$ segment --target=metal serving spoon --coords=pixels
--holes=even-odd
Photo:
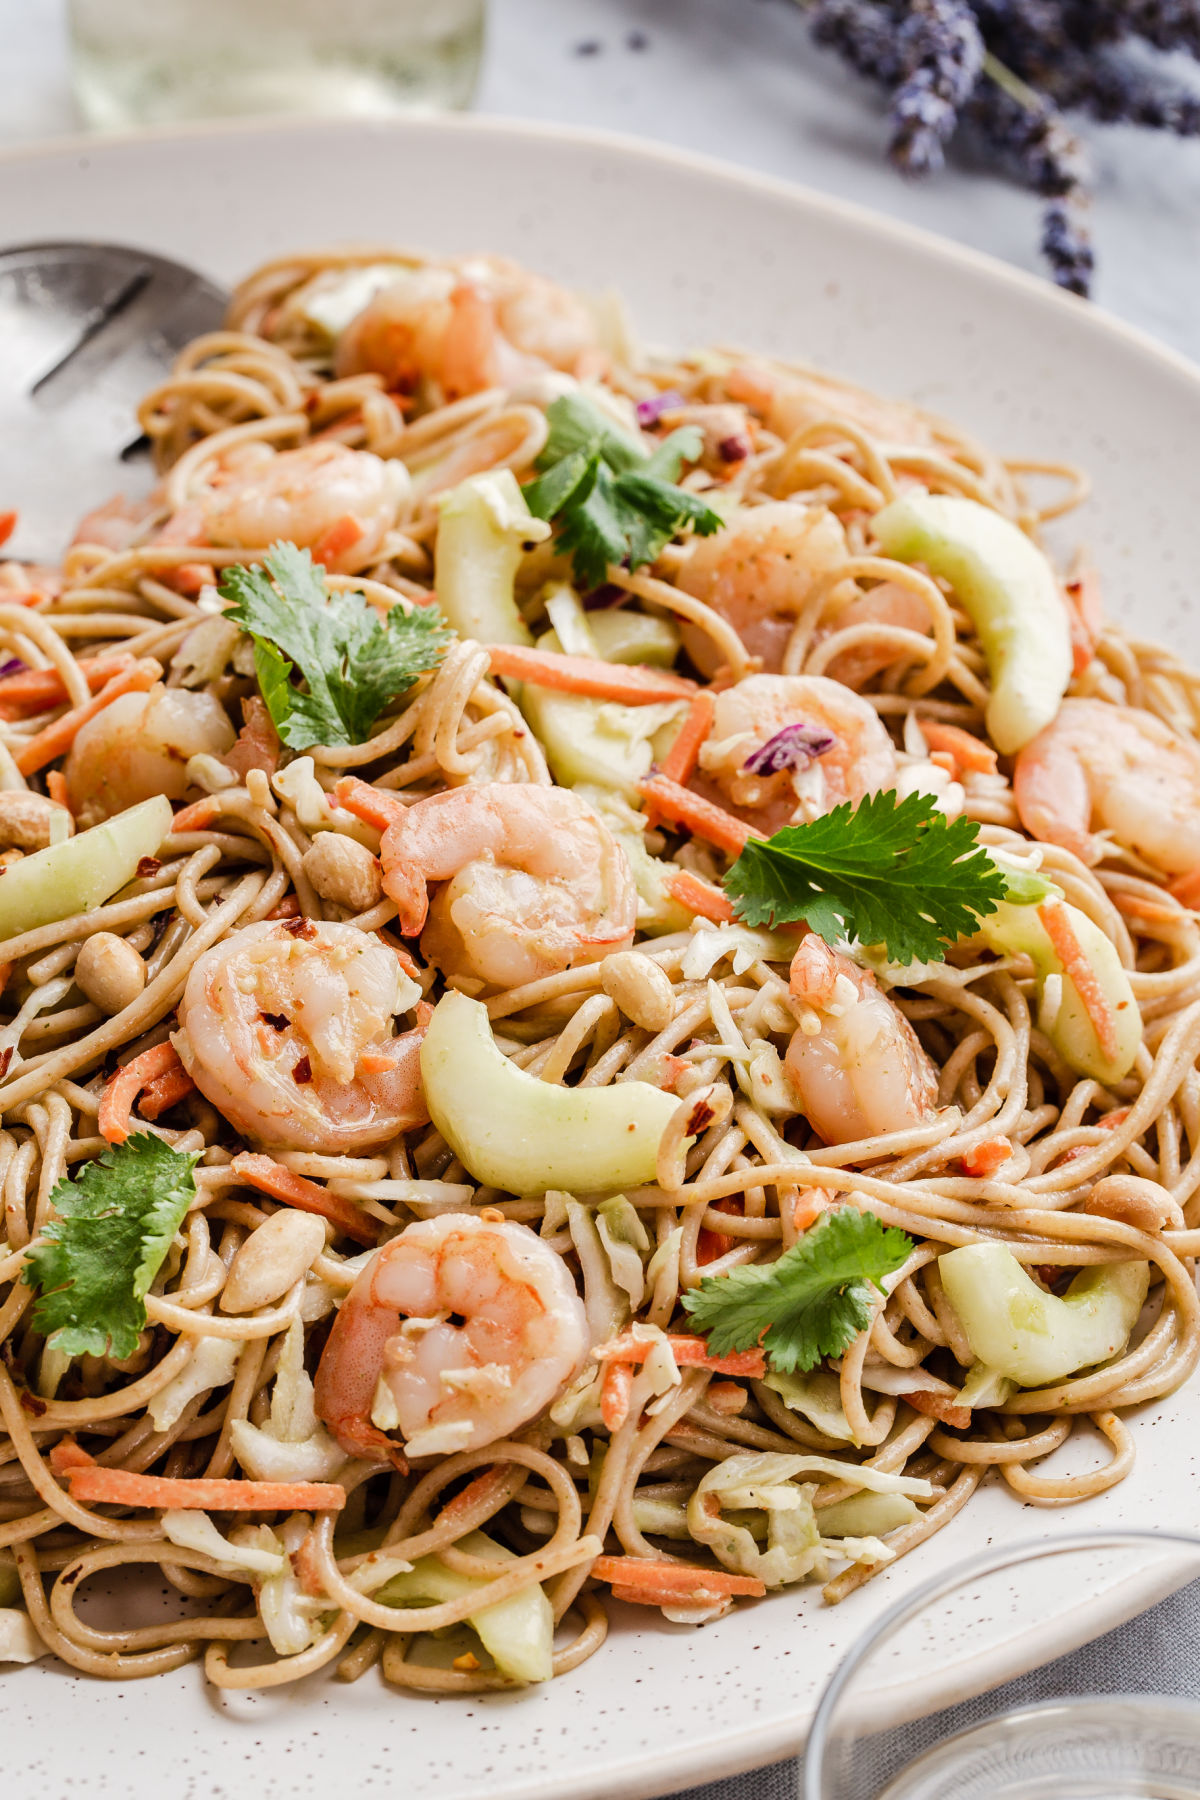
[[[164,377],[177,353],[192,337],[220,326],[228,297],[220,288],[183,264],[127,247],[61,241],[0,250],[0,513],[14,508],[19,514],[17,529],[0,554],[25,560],[58,561],[81,515],[117,493],[144,494],[153,481],[148,442],[139,432],[135,410],[142,396]]]

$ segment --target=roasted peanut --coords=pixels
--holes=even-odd
[[[1103,1178],[1095,1184],[1085,1203],[1085,1212],[1111,1219],[1147,1232],[1157,1232],[1167,1227],[1181,1229],[1185,1222],[1181,1208],[1166,1189],[1156,1182],[1126,1174],[1114,1174]]]
[[[28,851],[47,847],[51,841],[51,823],[57,817],[65,820],[67,825],[66,836],[74,833],[74,819],[67,808],[39,794],[28,791],[0,791],[0,847]]]
[[[364,846],[353,839],[332,831],[321,831],[302,858],[302,869],[316,892],[323,898],[353,913],[361,913],[376,905],[382,897],[381,875],[377,858]]]
[[[142,957],[124,938],[108,932],[97,932],[85,941],[78,954],[75,964],[75,980],[85,996],[103,1012],[111,1016],[123,1010],[139,997],[146,983],[146,969]]]
[[[605,958],[601,967],[601,988],[633,1023],[655,1033],[665,1029],[673,1017],[674,1001],[671,983],[665,972],[653,959],[642,952],[633,950],[614,953]]]
[[[326,1244],[325,1226],[319,1218],[292,1208],[282,1208],[253,1231],[234,1256],[220,1301],[222,1311],[243,1314],[279,1300],[301,1278]]]

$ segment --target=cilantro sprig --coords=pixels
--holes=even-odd
[[[568,395],[552,403],[546,412],[551,434],[535,465],[540,476],[523,490],[530,512],[557,525],[560,549],[572,555],[576,580],[588,590],[603,583],[608,564],[626,564],[631,570],[654,560],[669,541],[687,527],[704,536],[721,529],[723,521],[701,498],[676,486],[685,463],[699,459],[702,446],[701,433],[693,426],[672,431],[650,454],[582,395]]]
[[[384,708],[408,689],[417,676],[438,666],[450,635],[436,607],[394,608],[385,623],[358,593],[328,589],[309,553],[280,541],[265,555],[265,568],[230,566],[218,591],[233,604],[225,615],[253,637],[255,666],[261,692],[281,741],[296,751],[315,746],[349,746],[365,742]]]
[[[928,794],[914,793],[898,801],[894,792],[879,792],[853,806],[847,802],[806,825],[785,827],[767,840],[751,839],[723,880],[738,917],[752,926],[802,921],[831,943],[855,938],[864,945],[882,944],[892,962],[943,961],[947,941],[972,934],[1005,896],[1009,880],[978,843],[978,825],[963,817],[950,822]]]
[[[682,1299],[696,1327],[707,1336],[710,1354],[720,1356],[761,1345],[773,1369],[782,1373],[810,1370],[825,1357],[840,1355],[871,1322],[871,1287],[882,1293],[884,1278],[902,1266],[913,1250],[913,1242],[903,1231],[885,1226],[875,1214],[845,1206],[829,1212],[774,1263],[746,1265],[719,1276],[707,1276]]]
[[[42,1231],[43,1241],[28,1252],[22,1272],[23,1282],[40,1290],[31,1315],[34,1328],[47,1336],[52,1347],[70,1356],[85,1354],[123,1358],[133,1354],[146,1321],[145,1298],[196,1192],[192,1171],[198,1155],[180,1153],[150,1134],[140,1132],[86,1164],[75,1179],[63,1178],[53,1190],[49,1200],[55,1215]]]

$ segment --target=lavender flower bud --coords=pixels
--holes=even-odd
[[[907,173],[918,175],[938,170],[944,162],[944,148],[955,128],[959,111],[971,94],[982,68],[985,44],[967,0],[916,0],[898,35],[905,78],[893,96],[891,107],[892,134],[889,151],[892,160]]]
[[[743,764],[744,771],[760,777],[771,776],[788,769],[808,767],[813,761],[833,748],[837,741],[835,735],[822,727],[800,723],[783,727],[751,754]]]

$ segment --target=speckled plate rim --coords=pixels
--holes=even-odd
[[[1083,361],[1112,353],[1113,362],[1144,373],[1147,386],[1172,395],[1180,414],[1179,439],[1193,449],[1200,440],[1200,369],[1144,333],[1014,268],[861,207],[699,155],[604,132],[473,116],[432,120],[223,122],[100,139],[74,138],[0,150],[0,236],[20,238],[64,236],[63,218],[70,213],[74,231],[83,232],[65,198],[76,182],[95,188],[95,170],[106,166],[119,178],[122,164],[145,168],[158,157],[177,160],[242,151],[247,159],[283,157],[288,147],[353,162],[365,152],[402,146],[430,154],[469,147],[483,170],[490,147],[502,156],[517,148],[588,155],[624,180],[643,170],[648,180],[705,190],[728,207],[742,200],[749,211],[765,201],[801,229],[806,225],[879,252],[917,260],[932,283],[962,284],[965,296],[989,295],[1020,313],[1034,341],[1044,332],[1047,352],[1066,339],[1084,346]],[[807,1692],[782,1714],[694,1732],[688,1741],[648,1747],[593,1768],[571,1753],[520,1775],[492,1769],[487,1784],[498,1800],[601,1800],[601,1796],[634,1800],[756,1766],[801,1747],[813,1700]],[[1163,1594],[1161,1581],[1132,1596],[1126,1587],[1061,1612],[1053,1632],[1040,1636],[1036,1653],[1015,1643],[1010,1660],[996,1663],[995,1679],[1020,1672],[1111,1627]],[[741,1613],[742,1629],[725,1632],[726,1622],[702,1636],[715,1650],[704,1659],[736,1669],[740,1650],[756,1633],[744,1627],[757,1616],[759,1637],[783,1640],[788,1630],[787,1600],[781,1599]],[[30,181],[65,197],[59,214],[10,233],[4,200]],[[635,1635],[644,1644],[670,1638],[679,1651],[667,1691],[668,1711],[683,1703],[688,1676],[686,1642],[673,1628],[652,1625]],[[867,1629],[875,1612],[908,1584],[905,1563],[866,1590],[851,1637]],[[296,1791],[272,1763],[265,1786],[262,1771],[201,1791],[260,1796]],[[1141,1412],[1140,1425],[1163,1425],[1176,1453],[1190,1424],[1177,1396]],[[1119,1491],[1071,1510],[1070,1526],[1116,1524],[1127,1516]],[[978,1529],[1018,1536],[1028,1524],[1010,1499],[1008,1511],[980,1506]],[[120,233],[125,241],[161,247],[156,221],[139,217]],[[426,1786],[406,1785],[412,1794],[437,1793],[446,1800],[474,1790],[453,1778]],[[590,1701],[602,1697],[603,1655],[580,1671]],[[477,1710],[495,1721],[525,1702],[499,1696]],[[308,229],[290,234],[291,248],[331,236],[346,241],[352,234]],[[487,246],[520,251],[502,220]],[[953,1528],[939,1543],[955,1558],[967,1548]],[[390,1778],[382,1784],[368,1779],[361,1792],[393,1792]],[[134,1685],[119,1691],[150,1702],[151,1690]],[[1047,1535],[1055,1535],[1054,1515],[1042,1514]],[[1168,1499],[1177,1505],[1184,1491],[1173,1487]],[[551,267],[552,258],[531,253],[531,259]],[[219,1718],[221,1709],[209,1700],[209,1714]],[[554,1685],[570,1698],[566,1679]],[[903,392],[903,377],[888,384]],[[438,238],[441,222],[425,239]],[[809,1611],[805,1622],[820,1627]],[[1156,1453],[1170,1452],[1161,1440]],[[547,186],[557,179],[551,166]]]

